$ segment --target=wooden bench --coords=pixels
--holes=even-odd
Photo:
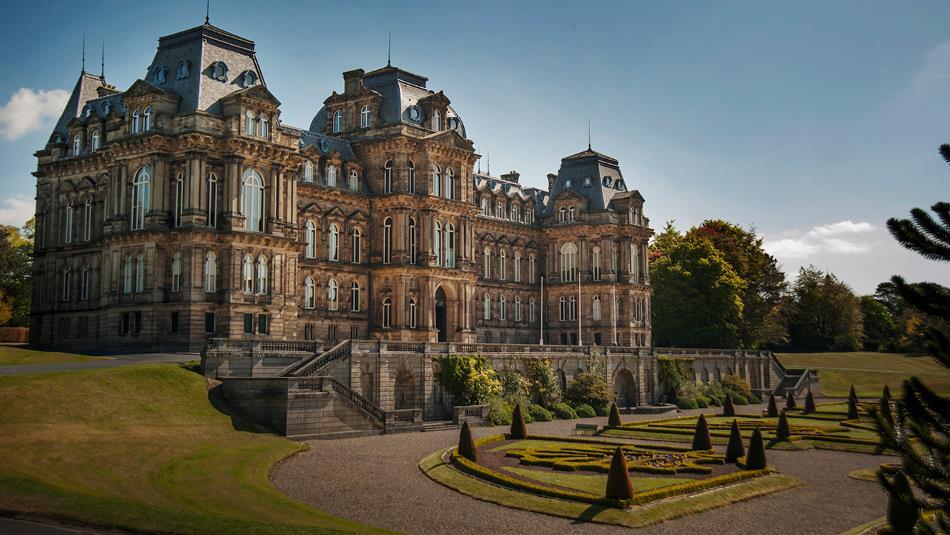
[[[585,424],[577,423],[573,431],[573,435],[594,435],[598,430],[598,424]]]

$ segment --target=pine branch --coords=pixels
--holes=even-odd
[[[939,241],[945,244],[950,243],[950,234],[943,226],[939,224],[925,211],[919,208],[913,208],[910,213],[919,230],[924,234],[929,236],[930,239]]]
[[[942,144],[938,150],[942,157],[950,164],[950,144]]]
[[[900,220],[895,218],[892,218],[887,221],[887,226],[893,237],[904,247],[914,251],[928,259],[946,261],[950,261],[950,247],[935,243],[922,233],[911,221],[904,219]]]
[[[944,287],[934,283],[924,283],[908,284],[902,277],[894,276],[891,280],[897,292],[907,303],[923,313],[939,317],[950,317],[950,295]]]
[[[946,227],[950,227],[950,203],[944,202],[939,202],[932,205],[931,209],[938,215],[940,219],[942,224]]]

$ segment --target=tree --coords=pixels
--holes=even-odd
[[[633,491],[632,484],[622,447],[619,446],[615,449],[609,470],[608,475],[605,492],[606,497],[610,499],[623,500],[627,500],[633,498]]]
[[[652,263],[651,276],[654,289],[653,308],[653,319],[655,343],[659,346],[735,348],[741,343],[740,328],[742,313],[742,304],[740,293],[744,283],[709,240],[698,238],[688,238],[676,243],[671,249]]]
[[[583,372],[578,374],[568,387],[565,396],[573,405],[586,404],[596,408],[606,409],[608,404],[613,400],[613,394],[603,377],[589,372]]]
[[[0,226],[0,293],[2,300],[9,309],[9,315],[0,325],[25,326],[29,324],[32,290],[32,260],[34,228],[34,219],[30,218],[21,230],[11,226]],[[4,319],[4,315],[0,315],[0,320]]]
[[[792,288],[788,317],[788,325],[791,348],[796,351],[851,351],[859,348],[862,334],[862,321],[860,304],[858,299],[847,285],[832,274],[822,272],[812,266],[801,268],[797,279]]]
[[[527,362],[527,378],[529,382],[529,392],[532,398],[533,402],[542,406],[548,408],[561,401],[562,394],[559,382],[554,370],[551,365],[549,359],[529,359]]]
[[[678,244],[682,241],[683,236],[674,226],[675,220],[668,220],[662,231],[655,235],[650,246],[650,252],[657,258],[667,254]]]
[[[893,351],[896,347],[898,330],[893,316],[888,308],[873,296],[863,296],[859,299],[863,319],[862,326],[864,338],[863,346],[866,351]]]
[[[458,448],[458,451],[460,455],[474,462],[477,461],[477,451],[469,426],[467,421],[463,421],[460,433]]]
[[[746,230],[734,224],[721,220],[707,220],[687,233],[686,238],[697,237],[708,239],[724,258],[743,282],[740,296],[742,303],[742,315],[738,329],[743,348],[756,348],[765,345],[779,345],[787,340],[787,331],[781,309],[787,285],[785,275],[779,267],[777,260],[765,251],[762,238],[753,230]]]
[[[452,355],[445,355],[433,359],[438,365],[438,369],[435,375],[439,383],[452,395],[455,402],[459,404],[468,405],[487,403],[491,398],[496,397],[501,393],[501,384],[495,371],[487,362],[485,358],[478,356]]]
[[[902,468],[906,476],[922,492],[918,498],[898,481],[889,480],[882,471],[877,472],[879,481],[891,494],[900,494],[903,502],[924,509],[937,511],[929,525],[923,520],[917,520],[917,530],[924,533],[939,531],[950,533],[950,488],[946,483],[946,476],[950,471],[950,446],[945,425],[946,415],[950,414],[950,397],[941,396],[915,376],[903,381],[899,398],[890,401],[896,407],[892,411],[882,399],[881,408],[873,413],[875,423],[884,445],[898,452],[902,459]],[[920,208],[911,209],[911,219],[889,219],[887,225],[894,238],[903,246],[929,259],[944,262],[950,261],[950,203],[938,202],[931,207],[940,222]],[[901,276],[894,276],[891,280],[897,292],[909,306],[921,313],[945,321],[950,318],[950,290],[935,283],[908,284]],[[950,337],[943,322],[927,326],[925,332],[931,353],[938,364],[950,369]],[[950,144],[940,146],[940,154],[950,164]]]

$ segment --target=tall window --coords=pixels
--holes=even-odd
[[[535,323],[535,302],[534,297],[529,298],[528,313],[528,319],[529,323]]]
[[[601,301],[599,296],[595,295],[592,299],[592,317],[593,321],[601,321]]]
[[[304,165],[304,181],[310,183],[314,182],[314,167],[311,161],[306,161]]]
[[[522,321],[521,306],[521,302],[520,297],[515,296],[514,305],[514,318],[516,322]]]
[[[506,261],[507,259],[505,250],[501,250],[499,253],[499,270],[498,272],[499,276],[499,280],[506,280],[507,274],[507,270]]]
[[[132,292],[133,268],[131,255],[126,255],[124,263],[123,276],[123,293],[128,294]]]
[[[331,261],[339,261],[339,228],[335,223],[330,225],[329,245],[328,258]]]
[[[409,310],[409,328],[416,328],[417,324],[417,306],[416,302],[414,298],[410,298],[408,306]]]
[[[151,165],[145,165],[138,171],[133,182],[132,195],[131,224],[131,229],[136,230],[144,228],[145,214],[148,208],[150,199]]]
[[[174,225],[176,227],[181,227],[184,208],[184,188],[183,173],[178,173],[175,183],[175,202]]]
[[[180,291],[181,287],[182,265],[182,258],[181,253],[176,253],[173,260],[172,265],[172,291],[176,292]]]
[[[82,302],[88,299],[89,287],[89,270],[88,265],[83,265],[81,272],[80,295],[79,297]]]
[[[337,183],[337,170],[335,166],[329,165],[327,168],[326,178],[326,182],[327,186],[332,187],[336,187]]]
[[[441,169],[438,164],[433,164],[431,170],[431,190],[430,194],[436,196],[441,196]]]
[[[244,172],[243,191],[243,205],[245,220],[245,229],[249,231],[259,232],[263,232],[264,228],[263,224],[264,220],[263,216],[264,212],[264,181],[260,174],[254,169],[249,169]]]
[[[65,231],[64,242],[67,244],[72,243],[73,236],[74,230],[74,209],[72,205],[72,200],[65,206]]]
[[[266,139],[269,134],[269,122],[267,116],[263,114],[259,115],[258,132],[259,137]]]
[[[630,271],[631,277],[635,283],[640,281],[640,267],[639,248],[637,244],[631,242],[630,247]]]
[[[357,264],[361,263],[361,230],[358,228],[354,228],[352,232],[351,255],[351,263]]]
[[[351,285],[351,300],[350,298],[351,305],[351,311],[357,312],[361,310],[361,289],[360,285],[357,281],[353,281]]]
[[[136,269],[135,292],[142,292],[144,288],[144,257],[142,254],[138,254],[136,260]]]
[[[70,268],[68,265],[63,268],[63,278],[62,297],[62,301],[68,302],[70,298],[70,293],[71,277]]]
[[[243,262],[243,268],[242,272],[243,288],[245,294],[253,294],[254,290],[254,267],[253,260],[250,254],[245,254]]]
[[[408,180],[407,191],[412,194],[415,193],[415,170],[414,163],[410,160],[408,161],[407,172]]]
[[[359,180],[357,171],[351,169],[349,176],[349,189],[352,191],[358,191],[359,187]]]
[[[433,118],[433,129],[437,131],[442,131],[442,115],[439,110],[435,110]]]
[[[149,105],[144,111],[142,123],[142,131],[150,131],[152,128],[152,109]]]
[[[388,297],[383,300],[382,311],[382,328],[389,328],[391,325],[391,299]]]
[[[338,297],[338,285],[335,279],[331,278],[328,283],[327,288],[327,302],[328,310],[334,311],[338,309],[339,298]]]
[[[559,299],[559,321],[566,321],[568,317],[567,302],[565,297],[561,296]]]
[[[592,247],[592,263],[591,261],[592,276],[593,280],[597,281],[601,280],[601,250],[599,246]]]
[[[334,112],[333,116],[332,125],[332,133],[338,133],[342,132],[342,126],[343,116],[342,111],[338,111]]]
[[[217,210],[217,183],[216,176],[213,172],[208,175],[208,188],[207,211],[207,226],[211,228],[216,228]]]
[[[577,247],[574,243],[568,242],[561,247],[560,256],[560,262],[561,282],[572,282],[577,280],[577,258],[578,252]]]
[[[205,292],[216,292],[216,277],[217,271],[216,260],[216,256],[214,252],[207,252],[204,268],[204,288]]]
[[[92,146],[91,148],[93,152],[97,151],[100,147],[101,141],[101,136],[99,130],[94,130],[92,134]]]
[[[491,299],[489,294],[485,293],[483,297],[483,320],[491,320]]]
[[[391,261],[392,255],[392,219],[388,217],[384,219],[383,238],[383,263],[388,265]]]
[[[456,249],[455,241],[456,237],[455,235],[454,226],[450,223],[446,223],[444,240],[445,244],[445,266],[452,268],[456,267],[455,254],[455,247]]]
[[[305,280],[305,289],[304,304],[305,308],[310,309],[315,309],[315,284],[313,278],[308,275]]]
[[[257,294],[267,294],[268,290],[268,271],[266,258],[262,255],[260,255],[257,260]]]
[[[506,298],[503,294],[499,298],[499,317],[502,321],[507,319],[507,305]]]
[[[384,193],[392,193],[393,168],[393,160],[389,160],[385,163],[384,176]]]
[[[491,252],[490,248],[486,246],[483,251],[483,276],[486,280],[491,278]]]
[[[409,244],[410,264],[415,265],[417,262],[417,244],[416,223],[415,218],[410,217],[409,220],[409,236],[408,234]]]
[[[521,256],[520,252],[515,252],[514,256],[513,269],[513,278],[515,282],[521,282]]]
[[[566,222],[566,216],[567,210],[563,207],[561,207],[558,212],[558,223],[562,223]]]
[[[370,108],[368,105],[364,105],[361,109],[360,114],[360,124],[361,128],[368,128],[370,125]]]
[[[434,224],[434,229],[433,246],[435,258],[435,263],[438,267],[442,265],[442,228],[441,224],[436,220]]]
[[[535,283],[536,264],[534,254],[530,254],[528,261],[528,283]]]
[[[446,199],[454,199],[454,174],[451,168],[446,168],[445,173],[445,182],[444,195]]]
[[[140,114],[139,110],[134,110],[132,116],[131,128],[133,134],[138,134],[141,130],[141,121]]]
[[[496,204],[495,217],[503,220],[504,216],[503,203],[499,200]]]
[[[252,137],[255,133],[255,117],[253,112],[247,109],[245,116],[245,134]]]
[[[576,209],[573,205],[569,207],[569,219],[570,223],[575,221],[576,213]]]
[[[306,222],[305,238],[306,244],[305,254],[306,258],[315,258],[315,251],[316,229],[315,224],[311,219]]]
[[[577,297],[572,295],[569,301],[569,319],[573,321],[577,319]]]

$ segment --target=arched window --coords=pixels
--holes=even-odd
[[[393,168],[393,160],[389,160],[385,163],[384,176],[384,193],[392,193]]]
[[[216,260],[216,256],[214,252],[207,252],[204,268],[204,288],[205,292],[216,292],[216,275],[217,271]]]
[[[179,227],[182,225],[182,221],[184,209],[184,188],[183,173],[178,173],[175,183],[175,202],[174,225],[175,227]]]
[[[136,260],[136,275],[135,292],[142,292],[144,288],[144,257],[142,254],[138,254]]]
[[[601,280],[601,250],[599,246],[594,246],[592,249],[592,258],[591,262],[592,276],[593,280],[597,281]]]
[[[560,264],[561,282],[572,282],[577,280],[577,258],[578,250],[575,244],[568,242],[561,247],[560,254]]]
[[[415,194],[415,170],[414,163],[410,160],[408,161],[407,170],[408,182],[407,189],[408,193]]]
[[[536,264],[534,254],[530,254],[528,261],[528,283],[535,283]]]
[[[132,114],[132,119],[131,124],[132,134],[136,134],[140,133],[141,129],[141,123],[140,114],[139,110],[134,110]]]
[[[245,294],[252,294],[254,291],[254,266],[252,257],[250,254],[246,254],[243,261],[243,272],[242,270],[243,289]]]
[[[433,163],[431,170],[431,189],[430,194],[436,196],[440,196],[441,188],[441,169],[439,165]]]
[[[70,298],[70,293],[71,277],[70,268],[68,265],[63,268],[63,278],[62,299],[64,302],[68,302]]]
[[[81,272],[80,291],[80,295],[79,297],[82,302],[88,299],[89,289],[89,270],[88,265],[83,265]]]
[[[351,262],[355,264],[361,263],[361,230],[358,228],[353,228],[352,234],[351,247]]]
[[[254,169],[249,169],[244,172],[243,189],[243,207],[245,219],[245,229],[249,231],[259,232],[263,232],[264,228],[264,181],[260,174]]]
[[[91,149],[93,152],[97,151],[100,147],[101,142],[101,138],[99,130],[94,130],[91,137],[92,142]]]
[[[370,125],[370,108],[368,105],[364,105],[361,109],[360,114],[360,124],[361,128],[368,128]]]
[[[593,321],[601,321],[601,301],[599,296],[595,295],[592,299],[592,317]]]
[[[339,298],[338,297],[338,285],[335,279],[331,278],[327,285],[327,302],[328,310],[334,311],[338,309]]]
[[[353,281],[351,285],[351,300],[350,298],[351,305],[351,311],[357,312],[361,310],[361,289],[360,285],[357,281]]]
[[[132,259],[131,255],[126,255],[124,264],[123,275],[123,293],[128,294],[132,292],[132,271],[133,273]]]
[[[305,258],[315,258],[315,251],[316,229],[315,223],[311,220],[306,221],[305,240],[306,245],[305,252]]]
[[[131,230],[136,230],[144,228],[145,214],[148,209],[150,200],[151,165],[145,165],[138,171],[133,182],[132,194],[131,225]]]
[[[214,173],[209,173],[208,178],[207,218],[206,225],[211,228],[216,228],[217,210],[217,188],[218,184]]]
[[[481,201],[481,214],[486,216],[490,216],[490,212],[488,206],[488,199],[486,198],[482,198]]]
[[[90,241],[91,239],[93,219],[93,207],[91,198],[86,198],[84,205],[84,218],[83,237],[84,241]]]
[[[334,112],[332,122],[332,133],[338,133],[342,132],[342,126],[343,116],[342,111],[338,110],[339,111]]]
[[[255,133],[255,115],[251,110],[247,110],[245,116],[245,134],[252,137]]]
[[[308,275],[305,280],[305,288],[304,305],[306,309],[315,309],[315,284],[313,278]]]
[[[409,236],[408,234],[409,244],[410,264],[415,265],[417,262],[417,242],[416,223],[415,218],[411,217],[409,219]]]
[[[72,201],[69,201],[65,208],[65,231],[64,242],[68,244],[72,243],[74,231],[74,209],[72,205]]]
[[[328,259],[331,261],[339,261],[339,227],[335,223],[330,225]]]
[[[330,187],[336,187],[337,183],[337,170],[335,166],[331,165],[327,166],[326,181],[326,185]]]
[[[142,123],[142,130],[146,132],[152,130],[152,109],[149,105],[144,111]]]
[[[496,204],[495,217],[501,219],[505,218],[504,217],[503,203],[499,200]]]
[[[384,298],[382,308],[382,328],[389,328],[391,325],[391,299],[388,297]]]
[[[483,251],[483,276],[486,280],[491,278],[491,252],[490,247],[486,246]]]
[[[447,199],[454,199],[454,173],[451,168],[447,167],[445,171],[445,180],[444,197]]]
[[[491,320],[491,299],[488,293],[485,293],[483,297],[483,320]]]
[[[358,191],[359,187],[359,181],[358,174],[356,170],[351,170],[349,177],[349,189],[352,191]]]
[[[507,320],[507,307],[506,298],[503,294],[499,298],[499,316],[500,320]]]
[[[442,225],[437,221],[434,222],[433,249],[435,257],[435,265],[441,266],[443,258],[442,255]]]
[[[521,282],[521,256],[520,252],[515,252],[514,256],[513,273],[513,278],[515,282]]]
[[[392,255],[392,242],[393,238],[392,233],[392,219],[388,217],[384,219],[383,240],[383,263],[388,265],[391,261]]]
[[[314,167],[312,162],[308,160],[304,165],[304,181],[310,183],[314,182]]]
[[[408,318],[409,328],[416,328],[417,324],[417,307],[416,302],[414,298],[410,298],[408,304]]]
[[[520,297],[516,296],[514,302],[514,318],[516,322],[520,322],[522,320],[521,309],[521,302]]]
[[[172,265],[172,279],[171,283],[173,292],[178,292],[181,288],[182,264],[182,257],[181,253],[175,253]]]
[[[518,208],[516,204],[512,203],[511,207],[510,208],[510,220],[514,222],[518,222],[519,220],[519,212]]]
[[[567,302],[565,297],[561,296],[559,299],[559,321],[566,321],[568,317]]]
[[[561,207],[558,212],[558,222],[563,224],[566,220],[566,216],[567,210],[563,207]]]
[[[573,321],[577,319],[577,296],[572,295],[569,300],[569,319]]]
[[[82,151],[82,143],[81,134],[76,134],[73,139],[73,156],[79,156]]]
[[[259,117],[258,132],[259,137],[266,139],[269,134],[269,124],[268,117],[262,113]]]
[[[435,110],[433,117],[433,130],[438,131],[442,131],[442,115],[439,110]]]
[[[506,280],[507,274],[507,269],[506,262],[507,258],[506,255],[506,251],[502,249],[499,253],[499,270],[498,272],[499,276],[499,280]]]
[[[446,223],[444,240],[445,244],[445,266],[452,268],[456,267],[455,256],[455,235],[454,226],[450,223]]]
[[[529,298],[528,313],[528,321],[533,324],[535,321],[535,301],[534,297]]]
[[[569,220],[570,222],[574,222],[576,217],[576,209],[573,205],[569,207]]]

